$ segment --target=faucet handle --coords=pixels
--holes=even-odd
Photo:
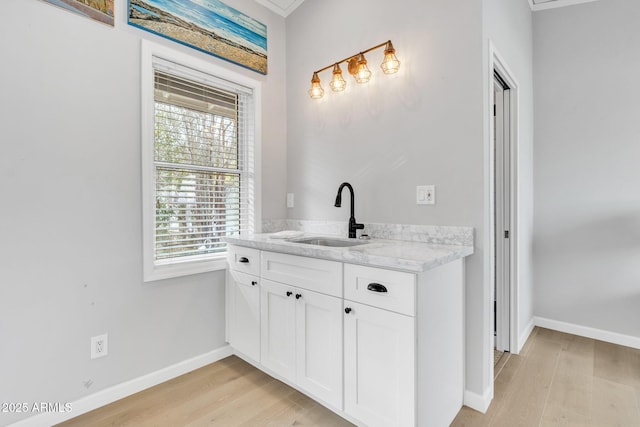
[[[357,238],[357,230],[363,230],[365,226],[364,224],[356,223],[355,220],[352,224],[352,227],[350,227],[350,231],[349,236],[351,238]]]

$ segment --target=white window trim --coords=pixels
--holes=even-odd
[[[154,77],[153,58],[161,58],[171,62],[245,86],[253,90],[255,126],[254,141],[254,190],[253,207],[254,229],[259,233],[261,220],[261,135],[262,131],[261,110],[261,82],[201,59],[147,40],[142,40],[141,53],[141,140],[142,182],[143,280],[146,282],[226,269],[225,253],[215,258],[196,260],[156,263],[154,259],[155,221],[154,162]]]

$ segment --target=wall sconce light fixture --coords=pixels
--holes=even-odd
[[[345,91],[347,83],[342,76],[341,63],[347,63],[347,69],[350,74],[353,75],[357,83],[362,84],[367,83],[371,78],[372,74],[367,65],[367,61],[364,54],[384,46],[385,48],[383,61],[381,65],[382,71],[386,74],[392,74],[398,72],[400,66],[400,62],[395,55],[395,49],[392,44],[391,40],[385,42],[337,62],[314,72],[311,82],[311,87],[308,92],[312,99],[319,99],[323,97],[324,93],[318,73],[333,67],[333,76],[330,85],[331,89],[335,92]]]

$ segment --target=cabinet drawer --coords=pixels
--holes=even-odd
[[[261,255],[261,277],[270,280],[306,289],[333,296],[342,297],[342,263],[312,258],[263,251]]]
[[[260,251],[256,249],[242,247],[229,245],[227,248],[227,261],[231,270],[242,272],[258,276],[260,271]]]
[[[345,264],[344,269],[344,298],[353,301],[412,316],[415,316],[415,278],[414,274],[364,266]]]

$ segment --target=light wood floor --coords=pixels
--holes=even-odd
[[[536,327],[521,354],[500,359],[500,372],[495,381],[494,399],[487,413],[481,414],[466,407],[461,410],[451,426],[457,427],[466,426],[514,426],[640,427],[640,350],[636,350],[539,328]],[[59,425],[66,426],[255,426],[350,426],[351,424],[297,391],[270,377],[236,357],[230,357],[76,418]]]
[[[640,427],[640,350],[633,349],[540,328],[535,328],[520,355],[510,356],[495,381],[494,399],[487,413],[483,414],[464,407],[453,422],[452,427],[471,426],[475,427],[486,426],[555,426],[606,427],[610,426],[631,427]]]
[[[226,427],[241,426],[353,426],[348,422],[304,395],[262,372],[235,356],[231,356],[220,361],[189,373],[58,425],[63,426],[126,426],[137,427],[154,426],[158,427],[207,426],[222,426]]]

